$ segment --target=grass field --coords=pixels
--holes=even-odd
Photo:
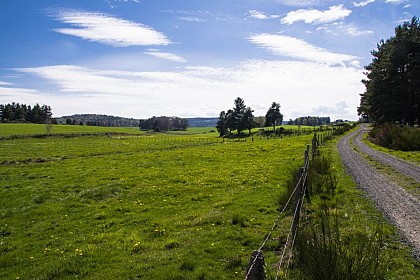
[[[303,164],[303,151],[312,135],[297,136],[242,142],[236,141],[222,142],[202,141],[201,136],[217,138],[217,133],[198,131],[188,139],[185,135],[166,135],[163,141],[159,135],[132,137],[97,135],[73,137],[20,138],[0,141],[0,188],[1,210],[0,239],[0,279],[67,279],[71,278],[100,279],[243,279],[250,254],[260,246],[277,215],[276,201],[290,177],[290,170]],[[349,187],[342,205],[349,216],[349,227],[366,227],[378,222],[377,213],[368,202],[359,203],[360,193],[352,190],[354,183],[346,176],[335,153],[335,167],[339,175],[341,188]],[[274,252],[278,246],[279,238],[287,233],[289,221],[280,221],[274,240],[269,241],[266,249],[267,272],[272,276],[278,257]],[[395,279],[400,279],[401,270],[408,271],[411,276],[405,279],[416,279],[415,268],[406,247],[393,243],[400,256],[393,266]],[[29,130],[31,125],[10,125],[11,131]]]
[[[251,251],[258,247],[276,215],[275,195],[282,191],[282,185],[288,178],[290,168],[302,162],[303,149],[311,136],[305,136],[266,141],[217,143],[194,141],[175,141],[155,141],[151,139],[96,136],[85,136],[72,138],[59,137],[14,139],[0,141],[1,197],[1,265],[0,278],[43,279],[82,277],[88,279],[150,279],[191,278],[222,279],[241,278]]]

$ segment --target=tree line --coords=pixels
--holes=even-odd
[[[50,106],[46,105],[41,106],[37,103],[32,108],[30,105],[15,103],[14,102],[10,104],[0,104],[0,119],[2,123],[11,122],[25,122],[41,124],[46,123],[53,122],[52,115],[52,110]]]
[[[361,96],[360,105],[358,108],[358,114],[372,122],[379,124],[390,122],[411,125],[420,124],[420,24],[418,17],[414,17],[411,21],[395,27],[395,35],[386,41],[381,40],[376,49],[371,52],[373,57],[372,61],[369,65],[365,66],[367,79],[361,80],[365,87],[365,91]]]
[[[256,122],[257,118],[254,117],[252,108],[245,105],[244,99],[237,97],[234,101],[234,107],[226,111],[222,111],[220,112],[218,121],[216,126],[217,130],[221,136],[225,136],[230,134],[236,130],[238,134],[242,134],[244,130],[248,130],[251,135],[251,129],[259,126],[259,123]],[[282,123],[283,116],[280,112],[280,105],[274,101],[269,109],[265,117],[265,126],[269,126],[273,125],[273,130],[275,130],[275,126]]]
[[[176,117],[171,117],[163,116],[159,117],[153,116],[153,117],[148,119],[140,120],[139,125],[140,129],[143,130],[152,130],[158,132],[165,131],[169,131],[173,130],[178,131],[185,131],[188,127],[189,125],[187,120],[182,118]]]
[[[301,117],[297,118],[294,120],[290,119],[288,123],[290,125],[303,125],[312,126],[329,125],[331,122],[330,117],[322,117],[308,116],[306,117]]]
[[[139,127],[139,119],[130,118],[118,117],[101,114],[76,114],[69,116],[64,116],[56,119],[59,124],[76,125],[101,126],[108,127]]]

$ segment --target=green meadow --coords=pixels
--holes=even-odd
[[[0,279],[46,279],[79,277],[89,279],[223,279],[242,278],[251,252],[259,247],[277,214],[276,197],[280,194],[292,167],[302,164],[304,147],[310,142],[310,135],[272,140],[214,142],[177,135],[167,135],[164,139],[149,137],[91,135],[70,137],[56,136],[41,138],[28,137],[1,141],[0,158],[1,214]],[[14,134],[23,128],[27,132],[29,125],[9,125]]]
[[[160,134],[140,132],[133,128],[123,129],[74,126],[53,126],[56,135],[45,137],[30,137],[6,138],[0,141],[0,279],[244,279],[251,252],[260,247],[278,214],[278,199],[284,191],[293,169],[303,164],[303,151],[311,141],[312,134],[279,138],[267,137],[221,140],[210,128],[190,129],[186,132]],[[332,152],[333,168],[337,174],[339,195],[336,201],[336,212],[345,217],[345,230],[373,228],[384,221],[371,204],[355,189],[355,185],[345,173],[334,146],[335,140],[322,149]],[[420,276],[408,248],[399,243],[392,227],[385,226],[389,242],[389,255],[395,256],[390,267],[390,279],[416,278]],[[264,249],[269,277],[275,275],[281,244],[286,238],[290,225],[290,213],[280,219],[278,226]],[[45,133],[45,127],[25,124],[0,125],[2,136]],[[313,197],[314,210],[319,199]],[[109,135],[103,132],[117,132]]]

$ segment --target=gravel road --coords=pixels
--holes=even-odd
[[[341,139],[338,144],[338,148],[342,159],[349,173],[353,176],[360,188],[362,188],[378,207],[386,216],[400,231],[403,236],[412,246],[418,258],[420,255],[420,201],[408,193],[402,188],[394,182],[382,175],[358,153],[354,150],[355,149],[367,154],[376,160],[394,168],[395,172],[400,172],[420,182],[420,167],[403,161],[374,150],[362,143],[361,139],[367,128],[362,125],[358,130],[351,133]],[[354,141],[354,149],[350,143]]]

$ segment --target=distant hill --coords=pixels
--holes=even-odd
[[[188,122],[190,127],[214,127],[217,125],[218,119],[219,118],[187,118]]]
[[[112,116],[100,114],[74,114],[76,115],[64,116],[56,118],[58,124],[86,125],[95,126],[118,127],[139,127],[140,119],[128,118]],[[188,121],[189,127],[215,127],[219,118],[186,118]]]

